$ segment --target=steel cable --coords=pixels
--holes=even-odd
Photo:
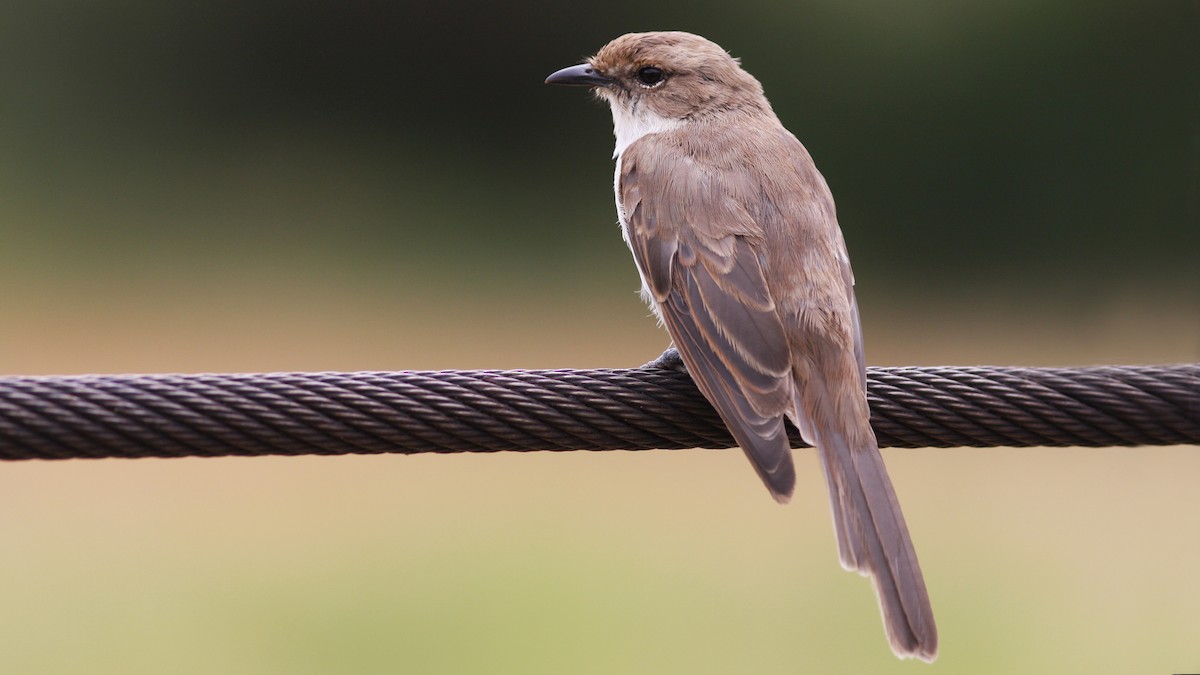
[[[46,377],[0,377],[0,460],[314,454],[604,450],[732,446],[731,437],[685,373],[659,368],[630,369],[80,376]],[[868,388],[875,430],[883,447],[1110,446],[1200,444],[1200,363],[1168,366],[1114,366],[1081,368],[926,367],[868,368]],[[793,430],[794,445],[803,445]]]

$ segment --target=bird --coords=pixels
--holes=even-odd
[[[806,148],[777,118],[759,81],[723,48],[707,39],[684,31],[629,33],[611,41],[583,63],[553,72],[545,83],[587,87],[611,108],[615,139],[615,192],[618,221],[640,276],[642,296],[674,343],[659,363],[678,361],[711,403],[773,497],[785,504],[793,494],[796,477],[785,421],[790,421],[823,460],[841,566],[874,579],[887,637],[896,656],[933,662],[938,650],[937,628],[913,544],[870,424],[863,340],[852,270],[830,190]]]

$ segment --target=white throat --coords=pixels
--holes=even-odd
[[[616,140],[613,158],[619,158],[625,149],[645,135],[669,131],[680,128],[685,122],[678,119],[663,117],[653,112],[646,107],[635,104],[630,108],[618,104],[614,101],[610,100]]]

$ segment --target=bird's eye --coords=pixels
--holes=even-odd
[[[653,87],[659,85],[665,79],[665,74],[662,69],[651,66],[647,66],[638,70],[636,75],[638,80],[644,85],[648,87]]]

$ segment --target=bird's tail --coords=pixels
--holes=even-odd
[[[933,661],[937,654],[937,631],[927,591],[912,542],[875,438],[866,419],[846,430],[847,422],[824,420],[832,423],[811,425],[806,431],[814,437],[809,440],[819,449],[828,483],[842,567],[873,578],[882,610],[886,631],[893,650],[898,656]]]

